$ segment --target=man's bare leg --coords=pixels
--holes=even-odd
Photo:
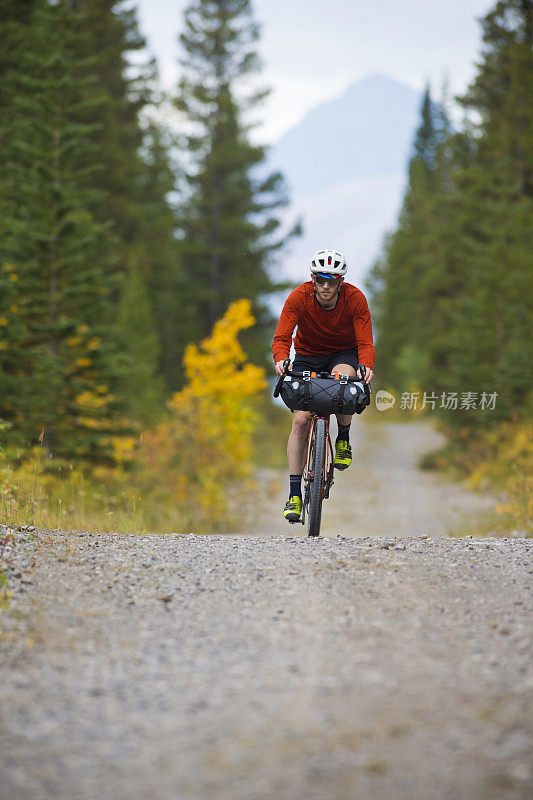
[[[294,411],[292,428],[287,445],[287,454],[290,474],[295,475],[302,473],[305,465],[306,453],[306,449],[311,419],[311,413],[303,411]]]
[[[293,423],[287,446],[287,451],[290,475],[290,495],[283,513],[286,519],[290,522],[300,521],[300,516],[302,511],[301,480],[306,457],[306,448],[311,420],[311,413],[296,410],[293,415]]]

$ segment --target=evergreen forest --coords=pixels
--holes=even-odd
[[[530,346],[532,339],[531,299],[533,292],[532,254],[533,146],[533,78],[532,3],[520,0],[501,0],[483,21],[483,49],[477,77],[460,102],[465,111],[465,126],[459,131],[450,124],[444,103],[435,102],[427,88],[409,170],[409,183],[397,229],[388,239],[382,258],[374,268],[371,280],[374,313],[379,331],[379,367],[391,385],[403,390],[416,385],[427,392],[498,392],[494,420],[524,414],[531,400],[531,371]],[[463,411],[462,424],[473,417],[479,425],[484,417]]]
[[[288,203],[282,176],[265,172],[265,148],[251,143],[249,113],[260,104],[267,91],[249,90],[261,65],[256,50],[259,34],[249,0],[192,0],[185,11],[183,32],[175,44],[182,75],[171,98],[160,91],[156,62],[148,58],[134,7],[119,0],[0,0],[3,49],[0,56],[0,142],[3,167],[0,179],[0,425],[3,465],[3,497],[8,508],[17,507],[16,498],[25,491],[24,474],[42,475],[45,497],[67,477],[77,476],[92,488],[96,479],[119,496],[147,494],[148,466],[150,436],[174,433],[169,460],[189,449],[198,462],[211,451],[212,463],[199,471],[192,462],[183,481],[185,497],[198,497],[213,517],[222,479],[212,436],[224,435],[222,410],[215,431],[206,432],[207,419],[177,432],[181,392],[191,390],[194,378],[185,361],[188,346],[226,349],[234,374],[222,357],[214,366],[225,371],[228,393],[241,383],[247,357],[235,338],[239,331],[262,376],[267,363],[272,323],[267,296],[285,285],[277,279],[276,255],[299,227],[284,232],[277,211]],[[249,435],[246,409],[241,409],[243,444],[235,443],[233,456],[220,456],[227,478],[245,459]],[[197,380],[198,408],[209,396],[214,414],[225,393],[212,388],[221,377],[208,373]],[[182,135],[159,122],[172,104],[184,122]],[[254,393],[264,393],[264,378],[255,376]],[[176,526],[187,517],[177,514]]]
[[[482,47],[475,79],[459,102],[464,114],[460,125],[450,122],[446,99],[435,101],[428,86],[424,96],[409,171],[409,179],[397,227],[388,237],[368,282],[377,331],[377,364],[384,383],[400,394],[403,410],[437,413],[451,444],[435,461],[454,465],[475,480],[512,491],[524,507],[515,516],[531,525],[531,474],[533,470],[531,433],[533,312],[533,5],[530,0],[499,0],[482,21]]]

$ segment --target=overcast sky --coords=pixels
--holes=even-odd
[[[463,92],[473,76],[480,46],[480,24],[476,21],[495,5],[495,0],[253,0],[254,16],[263,29],[258,49],[264,63],[262,81],[272,89],[271,96],[262,107],[260,137],[264,143],[274,143],[280,135],[300,121],[306,112],[321,102],[339,95],[357,79],[376,73],[384,74],[419,89],[429,80],[437,93],[446,78],[452,95]],[[179,76],[177,36],[182,27],[183,12],[190,0],[137,0],[139,23],[150,50],[158,59],[164,89],[173,89]]]

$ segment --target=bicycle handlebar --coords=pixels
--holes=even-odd
[[[278,397],[280,392],[283,380],[288,376],[290,377],[301,378],[307,377],[310,373],[310,371],[294,371],[289,368],[290,360],[286,359],[284,362],[284,373],[279,377],[273,392],[273,397]],[[359,364],[357,370],[357,371],[361,370],[361,378],[348,376],[342,376],[349,383],[354,383],[364,379],[366,372],[366,368],[363,364]],[[318,372],[315,377],[320,378],[325,378],[334,379],[336,375],[326,372]]]

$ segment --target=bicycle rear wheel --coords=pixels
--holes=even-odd
[[[309,502],[308,517],[308,537],[318,537],[320,532],[322,506],[326,477],[325,473],[326,439],[326,424],[324,419],[318,418],[314,426],[313,438],[311,446],[310,461],[307,478],[309,483],[307,489]]]

